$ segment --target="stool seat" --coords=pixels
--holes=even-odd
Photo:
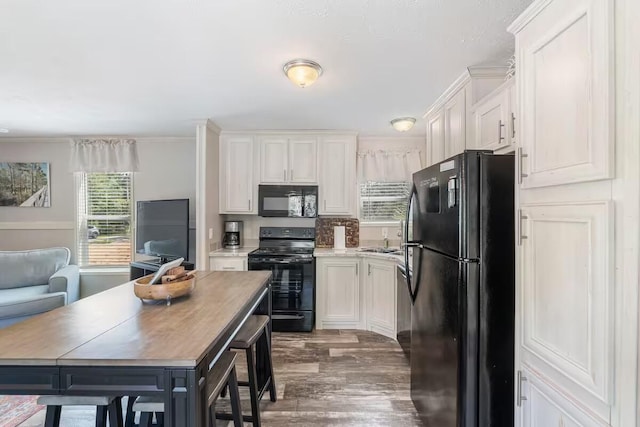
[[[227,351],[221,355],[207,375],[207,386],[208,406],[217,399],[225,385],[227,384],[227,381],[231,372],[234,368],[237,355],[236,353]]]
[[[269,317],[264,315],[251,315],[246,321],[237,334],[234,340],[231,342],[230,347],[236,349],[248,349],[253,345],[262,334],[269,321]]]
[[[63,395],[65,396],[57,395],[44,395],[38,397],[37,402],[39,405],[50,406],[48,405],[57,406],[77,405],[82,406],[108,406],[115,398],[115,396],[81,396]]]

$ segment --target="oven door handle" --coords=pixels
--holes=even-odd
[[[272,314],[271,318],[275,320],[301,320],[305,318],[305,316],[301,314]]]

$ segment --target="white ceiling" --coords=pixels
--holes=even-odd
[[[0,4],[0,127],[12,130],[5,137],[28,135],[194,135],[194,122],[209,117],[224,130],[253,129],[345,129],[373,135],[394,135],[388,120],[400,116],[416,116],[419,120],[411,135],[425,134],[421,117],[431,103],[467,66],[503,61],[513,52],[513,38],[504,29],[532,0],[107,0],[3,0]],[[284,77],[281,65],[297,56],[312,59],[323,65],[324,75],[313,87],[298,89]]]

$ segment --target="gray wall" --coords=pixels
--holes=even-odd
[[[69,172],[70,138],[1,138],[0,143],[0,162],[50,162],[51,208],[39,208],[0,207],[0,250],[21,250],[55,246],[69,247],[72,251],[72,257],[75,262],[75,188],[73,174]],[[135,200],[144,200],[182,198],[190,198],[190,227],[195,228],[195,138],[134,138],[138,141],[138,151],[140,159],[140,171],[135,174],[133,192]],[[122,283],[128,279],[128,272],[94,272],[82,274],[81,283],[81,295],[86,296]],[[191,258],[195,258],[195,234],[192,228],[190,235],[192,250]]]

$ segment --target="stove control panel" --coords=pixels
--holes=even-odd
[[[307,227],[260,227],[260,233],[259,235],[261,239],[265,238],[270,239],[307,239],[311,240],[315,239],[315,228]]]

